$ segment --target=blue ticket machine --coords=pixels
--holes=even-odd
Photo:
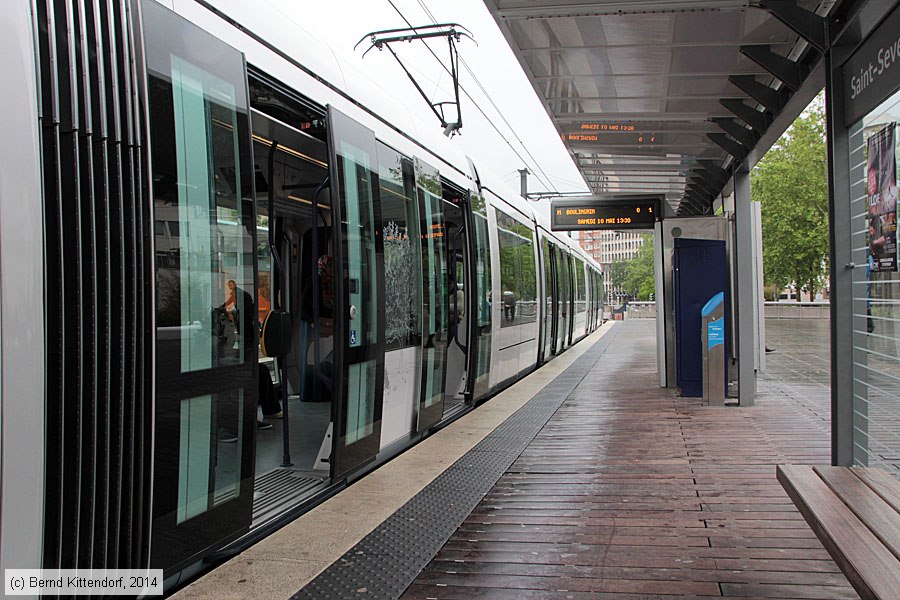
[[[703,404],[723,406],[727,384],[725,378],[725,341],[726,337],[724,313],[724,292],[719,292],[711,298],[701,310],[701,339],[702,361],[703,391]]]

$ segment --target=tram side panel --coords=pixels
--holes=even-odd
[[[535,258],[534,228],[526,217],[493,193],[489,193],[491,207],[489,213],[492,218],[492,255],[494,279],[492,298],[494,323],[495,347],[492,381],[494,386],[505,386],[535,362],[537,354],[538,324],[536,267]]]
[[[16,84],[8,87],[0,98],[0,128],[4,133],[4,143],[0,149],[0,164],[3,171],[0,181],[0,406],[0,460],[0,571],[10,568],[37,568],[41,567],[44,463],[44,268],[43,209],[40,166],[41,141],[37,99],[38,88],[33,15],[28,0],[5,2],[0,26],[0,79]]]

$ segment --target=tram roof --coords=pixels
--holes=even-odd
[[[740,164],[754,165],[824,86],[825,24],[842,0],[540,0],[485,0],[592,193],[663,193],[675,216],[710,214],[714,200],[730,191],[732,171]]]

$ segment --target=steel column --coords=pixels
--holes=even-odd
[[[854,438],[853,356],[853,310],[851,226],[849,158],[850,154],[848,124],[844,122],[844,102],[840,67],[834,64],[833,52],[826,53],[826,104],[829,180],[828,186],[829,200],[831,364],[832,465],[848,466],[853,464]]]
[[[757,296],[754,275],[756,241],[753,236],[751,201],[750,168],[746,164],[742,164],[734,175],[735,229],[734,245],[735,267],[733,286],[733,305],[736,310],[735,321],[737,338],[735,345],[738,367],[739,402],[741,406],[750,406],[754,404],[757,386],[756,378],[755,357],[757,350],[757,339],[754,318],[759,300]]]

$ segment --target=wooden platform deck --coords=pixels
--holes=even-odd
[[[693,598],[715,597],[849,599],[858,598],[775,479],[775,464],[828,464],[829,458],[828,386],[822,380],[822,361],[811,355],[770,354],[770,376],[761,380],[758,404],[752,408],[703,407],[698,399],[680,399],[674,391],[657,388],[653,321],[625,321],[615,349],[602,359],[403,595],[407,599],[539,599],[543,600]],[[821,340],[827,354],[828,338]]]

